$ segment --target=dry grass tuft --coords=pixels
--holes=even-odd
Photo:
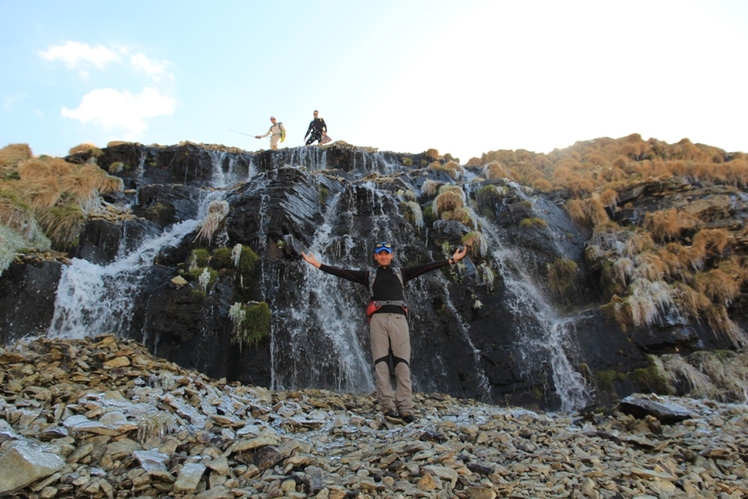
[[[209,242],[212,241],[214,235],[227,215],[229,210],[228,203],[224,200],[211,202],[208,208],[208,212],[195,238],[195,241],[202,240]]]
[[[685,247],[678,243],[670,243],[665,246],[657,249],[659,258],[665,266],[667,276],[673,279],[687,281],[692,278],[691,269],[696,269],[699,261],[694,261],[694,253],[690,247]]]
[[[23,161],[33,158],[33,155],[31,149],[27,144],[22,144],[11,144],[0,149],[0,174],[8,167],[14,167]]]
[[[694,289],[700,293],[704,294],[714,303],[725,305],[729,305],[740,293],[741,281],[736,279],[719,269],[713,269],[706,272],[697,273],[694,277]]]
[[[497,162],[492,162],[485,165],[483,169],[484,175],[487,179],[494,179],[509,178],[510,176],[507,171],[503,168],[501,164]]]
[[[58,204],[53,207],[43,211],[38,216],[39,222],[44,229],[47,236],[54,242],[63,246],[68,246],[75,245],[78,237],[87,219],[86,212],[77,204],[70,202],[65,204]]]
[[[458,207],[453,210],[449,210],[441,212],[441,218],[445,220],[454,220],[470,228],[476,228],[476,225],[472,215],[471,211],[464,207]]]
[[[464,192],[462,190],[459,186],[445,186],[440,187],[440,192],[434,201],[434,215],[437,216],[441,213],[453,211],[464,206],[465,198]]]
[[[729,241],[730,234],[724,229],[702,229],[694,236],[693,243],[693,248],[699,253],[707,257],[722,257]]]
[[[0,184],[0,223],[17,232],[27,239],[31,240],[33,236],[33,231],[35,224],[33,211],[30,206],[21,199],[16,192],[13,191],[11,186],[4,186]]]
[[[72,155],[84,153],[89,154],[95,157],[101,156],[103,153],[95,144],[91,143],[85,143],[72,147],[67,154]]]
[[[48,209],[56,205],[60,200],[63,193],[57,177],[47,177],[45,178],[33,178],[24,182],[23,186],[24,192],[24,197],[29,201],[31,205],[37,212],[43,210]]]
[[[748,344],[745,334],[729,317],[726,309],[724,305],[713,305],[704,311],[704,315],[710,328],[723,338],[722,339],[733,348],[742,348]]]
[[[617,204],[618,198],[618,194],[616,190],[610,189],[606,189],[600,196],[600,202],[605,206],[610,208],[614,208]]]
[[[463,244],[467,247],[469,254],[476,259],[480,259],[486,256],[488,252],[488,241],[482,233],[478,231],[472,231],[465,235],[462,239]]]
[[[423,184],[421,188],[422,193],[427,197],[431,197],[435,196],[438,192],[439,188],[442,184],[434,180],[428,179]]]
[[[700,223],[697,219],[688,213],[673,208],[664,210],[647,213],[644,224],[652,237],[657,242],[665,243],[679,238],[683,230],[690,229],[694,229]]]
[[[579,223],[592,228],[610,221],[609,217],[602,202],[599,197],[591,197],[583,200],[577,199],[568,200],[565,206],[567,212],[575,223]]]
[[[440,155],[438,150],[433,148],[430,148],[423,153],[424,156],[432,161],[437,161],[443,159],[443,156]]]

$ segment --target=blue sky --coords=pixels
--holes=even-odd
[[[0,147],[13,143],[28,143],[36,154],[65,155],[70,148],[87,141],[102,147],[114,139],[169,145],[185,140],[257,150],[268,147],[268,141],[231,132],[236,130],[252,135],[266,133],[272,114],[289,130],[284,147],[300,146],[314,109],[326,120],[332,139],[397,152],[420,152],[432,147],[466,161],[489,150],[522,148],[541,153],[602,136],[617,138],[635,133],[672,143],[684,138],[733,151],[748,152],[748,65],[748,4],[745,0],[509,1],[494,0],[260,1],[160,1],[0,0]]]

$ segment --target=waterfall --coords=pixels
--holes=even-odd
[[[573,367],[568,354],[573,350],[571,329],[575,320],[561,318],[539,288],[534,283],[530,273],[524,267],[524,257],[512,249],[505,246],[495,227],[484,219],[477,217],[489,244],[492,266],[498,269],[506,288],[508,298],[504,303],[514,316],[524,318],[516,323],[520,340],[516,346],[519,357],[518,366],[524,366],[527,375],[531,375],[534,368],[539,372],[544,365],[550,367],[554,386],[564,411],[571,411],[588,405],[590,389],[586,386],[584,378]]]
[[[291,336],[280,341],[275,334],[271,345],[273,388],[305,387],[313,383],[315,387],[358,393],[370,392],[374,390],[370,355],[364,345],[363,331],[367,331],[361,301],[349,293],[340,293],[341,279],[320,271],[302,261],[303,282],[300,287],[298,304],[288,310],[275,312],[280,314],[284,329]],[[332,227],[330,217],[334,217],[340,194],[332,200],[324,222],[316,231],[309,251],[320,259],[336,241],[330,234]],[[310,352],[313,345],[319,345],[321,340],[330,349],[315,355]],[[277,369],[281,357],[290,359],[291,369],[284,360],[284,369]],[[342,246],[351,250],[351,238],[344,238]],[[329,381],[320,383],[320,379]]]
[[[212,168],[212,172],[211,176],[212,180],[212,186],[216,188],[224,188],[228,186],[229,178],[233,172],[224,172],[222,167],[228,151],[208,150],[208,154],[211,159]]]
[[[290,155],[287,165],[304,167],[311,171],[317,171],[327,169],[327,151],[321,147],[311,146],[301,146],[295,148],[289,149]],[[274,165],[276,168],[284,165]]]
[[[80,338],[101,334],[127,335],[132,319],[134,300],[142,280],[148,273],[160,251],[169,246],[177,246],[184,237],[194,232],[205,217],[211,202],[223,199],[226,195],[226,189],[205,192],[196,219],[183,221],[170,226],[160,234],[146,239],[138,247],[129,250],[124,235],[121,239],[119,251],[113,262],[107,265],[98,265],[83,259],[74,258],[64,268],[57,288],[54,313],[47,335],[51,337]],[[221,170],[226,153],[216,154],[212,150],[210,155],[213,165],[213,179],[218,184],[211,187],[225,187],[230,177]],[[140,158],[139,172],[145,160],[144,152]],[[121,230],[126,231],[126,223]]]
[[[133,298],[137,291],[140,282],[147,273],[160,249],[170,245],[176,245],[184,237],[195,230],[197,226],[197,219],[175,224],[162,234],[144,241],[139,247],[129,253],[120,255],[111,264],[103,266],[97,265],[82,259],[75,258],[64,268],[57,289],[54,314],[48,333],[48,337],[80,338],[107,333],[125,336],[129,328],[132,315]]]
[[[369,332],[364,312],[368,291],[362,286],[323,272],[301,261],[302,282],[297,293],[296,305],[289,310],[274,310],[274,324],[271,348],[273,387],[279,389],[308,387],[325,388],[360,393],[374,390],[373,367],[369,344]],[[396,229],[407,223],[399,210],[399,203],[388,190],[382,190],[373,180],[350,183],[344,192],[335,195],[324,215],[324,221],[314,233],[308,250],[324,263],[342,268],[361,269],[374,266],[370,260],[373,240],[389,240],[399,249],[414,245],[408,234]],[[428,310],[435,281],[450,317],[455,319],[456,331],[461,343],[469,349],[474,365],[465,369],[475,373],[479,389],[487,400],[491,399],[490,383],[481,365],[480,353],[470,339],[469,328],[452,302],[445,277],[434,271],[409,282],[406,292],[413,314],[417,316],[434,314]],[[420,390],[439,390],[450,375],[446,368],[449,352],[441,349],[427,352],[419,351],[414,353],[427,368],[413,372],[414,385]],[[347,234],[333,233],[334,227],[348,227]],[[427,331],[415,329],[411,333],[422,339]],[[397,265],[408,266],[408,262],[399,261]],[[404,250],[397,258],[406,258]],[[427,286],[425,280],[431,280],[433,286]]]

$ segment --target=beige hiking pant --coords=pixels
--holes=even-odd
[[[384,412],[397,410],[401,413],[412,413],[414,409],[410,368],[411,350],[407,318],[404,314],[381,313],[374,313],[370,321],[371,346],[375,372],[377,393],[380,404]],[[394,390],[390,379],[389,358],[390,349],[392,353],[395,366],[396,385]]]
[[[278,144],[281,138],[281,134],[272,134],[270,138],[270,146],[272,150],[278,150]]]

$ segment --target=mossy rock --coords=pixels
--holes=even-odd
[[[191,265],[194,263],[196,266],[201,268],[207,266],[210,259],[210,255],[207,249],[201,248],[196,248],[191,252],[187,262]]]
[[[210,260],[210,267],[217,270],[226,269],[234,270],[234,263],[231,249],[226,247],[222,247],[215,250]]]

